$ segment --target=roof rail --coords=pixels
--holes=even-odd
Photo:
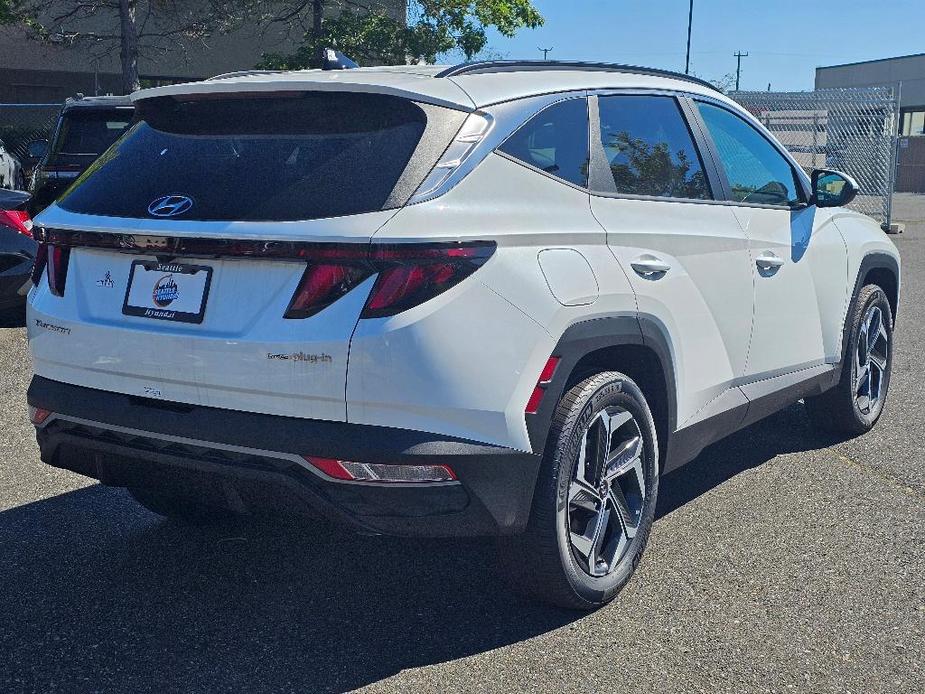
[[[217,75],[208,78],[204,81],[210,81],[238,77],[261,75],[277,74],[284,71],[280,70],[268,70],[250,69],[248,70],[243,70],[230,72]]]
[[[476,61],[463,63],[450,67],[435,76],[441,78],[472,74],[483,74],[522,71],[565,70],[629,73],[670,78],[694,83],[718,91],[722,90],[705,80],[681,73],[660,69],[640,66],[594,62],[548,60],[550,61],[532,60],[499,60],[497,61]]]

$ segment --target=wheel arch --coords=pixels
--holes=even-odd
[[[643,392],[652,411],[659,443],[659,465],[664,465],[670,437],[676,426],[676,396],[673,359],[667,332],[663,325],[654,318],[633,313],[595,317],[572,324],[565,331],[551,354],[561,360],[536,415],[527,414],[527,425],[532,447],[536,453],[546,450],[553,415],[560,399],[567,389],[588,375],[603,371],[618,371],[632,378]]]
[[[848,308],[844,317],[841,350],[841,363],[843,363],[850,343],[851,318],[856,310],[857,299],[861,289],[868,284],[875,284],[883,289],[890,305],[894,326],[896,321],[900,291],[900,266],[898,260],[892,255],[886,253],[874,252],[864,256],[859,265]]]

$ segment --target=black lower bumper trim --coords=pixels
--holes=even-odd
[[[437,536],[504,534],[520,531],[527,521],[540,460],[538,455],[428,433],[380,427],[275,416],[155,401],[66,384],[35,376],[29,389],[29,404],[56,413],[37,433],[43,461],[118,486],[142,485],[175,488],[185,494],[195,493],[206,501],[254,512],[264,509],[314,511],[367,532],[404,535]],[[447,464],[456,472],[460,484],[377,486],[335,482],[315,474],[293,458],[305,454],[378,463]]]

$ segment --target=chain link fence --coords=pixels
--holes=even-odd
[[[22,187],[28,178],[36,161],[30,154],[29,144],[38,140],[49,140],[53,133],[62,104],[8,104],[0,103],[0,139],[4,146],[0,153],[0,187]]]
[[[733,92],[730,96],[762,122],[790,152],[807,173],[816,168],[827,168],[839,170],[852,176],[859,183],[860,193],[850,207],[877,219],[888,229],[891,219],[892,195],[895,181],[896,125],[899,110],[896,95],[891,87],[833,89],[804,92]]]

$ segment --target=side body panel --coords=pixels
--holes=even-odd
[[[608,231],[608,243],[619,262],[625,268],[637,297],[639,313],[659,323],[670,338],[678,391],[677,422],[680,428],[713,400],[732,387],[744,373],[752,325],[752,304],[753,282],[745,237],[728,205],[610,198],[592,196],[592,211]],[[669,265],[667,272],[647,274],[632,270],[634,265],[652,258]]]
[[[797,210],[736,206],[733,210],[748,238],[755,285],[755,310],[754,329],[745,380],[750,381],[835,361],[839,327],[836,317],[842,313],[848,292],[846,278],[847,262],[845,244],[828,211],[813,207]],[[764,256],[776,256],[783,264],[776,268],[764,269],[759,264]]]
[[[492,238],[499,244],[493,258],[470,279],[429,302],[391,318],[360,321],[351,343],[347,387],[347,421],[431,430],[531,451],[524,410],[534,386],[558,339],[570,324],[599,315],[635,311],[635,298],[624,273],[607,248],[605,234],[590,210],[588,193],[530,169],[506,157],[493,153],[456,187],[438,200],[406,207],[374,236],[376,242],[438,241]],[[581,302],[564,305],[554,296],[538,259],[542,250],[568,248],[584,257],[598,287],[597,296],[581,296]]]

